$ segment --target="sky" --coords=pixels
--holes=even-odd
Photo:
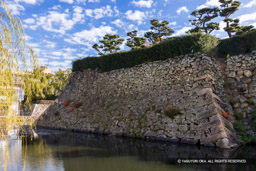
[[[144,36],[144,33],[148,31],[150,27],[150,20],[155,19],[169,21],[169,26],[176,32],[171,36],[177,36],[184,35],[189,29],[193,28],[188,21],[194,18],[190,15],[192,11],[205,7],[210,7],[219,6],[218,0],[4,0],[13,14],[21,19],[25,29],[27,44],[35,50],[39,58],[40,65],[47,65],[55,71],[72,67],[72,61],[90,56],[98,56],[97,52],[92,47],[92,45],[99,42],[105,34],[116,34],[125,39],[127,38],[126,32],[138,30],[139,36]],[[239,0],[242,4],[237,12],[230,17],[233,18],[240,18],[240,25],[254,25],[256,28],[256,0]],[[223,29],[225,25],[220,21],[224,18],[216,18],[215,21],[220,23],[220,30],[211,33],[220,38],[226,38],[227,36]],[[129,50],[124,41],[121,50]]]

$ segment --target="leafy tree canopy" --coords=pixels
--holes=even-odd
[[[99,55],[103,55],[107,53],[107,52],[112,53],[114,53],[121,49],[120,48],[119,46],[123,43],[124,39],[120,38],[119,37],[121,36],[117,35],[106,34],[103,38],[103,40],[98,41],[103,44],[100,45],[96,44],[95,43],[92,47],[97,51]]]
[[[142,37],[137,37],[137,30],[133,30],[135,31],[128,32],[127,35],[128,36],[130,37],[127,40],[127,41],[126,45],[132,49],[146,48],[145,47],[146,38]]]
[[[163,20],[165,21],[160,22],[156,19],[152,19],[154,20],[150,20],[150,24],[152,25],[151,27],[151,31],[145,33],[145,35],[144,35],[149,41],[150,42],[154,44],[154,43],[161,42],[164,36],[169,36],[173,34],[174,32],[175,31],[171,29],[171,28],[167,26],[169,23],[170,22]]]
[[[220,12],[219,8],[215,7],[216,8],[204,8],[197,10],[194,11],[190,14],[196,18],[192,20],[189,20],[193,26],[195,26],[196,27],[192,29],[188,32],[194,33],[192,32],[199,32],[210,33],[215,30],[219,30],[219,24],[215,22],[211,22],[210,21],[218,16],[219,10]],[[209,21],[210,23],[208,23]]]

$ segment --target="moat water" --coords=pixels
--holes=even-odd
[[[24,170],[29,171],[92,171],[216,171],[222,171],[226,170],[231,171],[256,171],[256,146],[246,146],[231,150],[196,146],[163,142],[149,141],[138,139],[119,137],[112,137],[104,135],[75,133],[63,131],[40,129],[36,131],[38,138],[29,138],[9,139],[8,142],[0,139],[0,171],[4,170],[5,167],[7,171],[20,171]],[[241,164],[231,164],[231,162],[237,162]],[[218,164],[215,162],[223,163],[228,162],[225,164]],[[188,163],[189,162],[194,162],[194,164]]]

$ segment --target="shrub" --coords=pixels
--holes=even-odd
[[[70,100],[66,100],[63,105],[65,107],[69,105],[71,101]]]
[[[240,135],[236,136],[239,137],[237,138],[246,143],[250,143],[251,141],[251,139],[247,136],[249,135],[242,134],[244,135]]]
[[[229,56],[235,55],[249,53],[254,50],[256,49],[256,29],[255,31],[249,32],[249,33],[237,36],[235,36],[231,38],[221,40],[217,47],[217,54],[215,54],[219,57],[227,57],[227,55],[231,55]]]
[[[241,121],[235,121],[235,129],[240,132],[245,132],[245,129]]]
[[[167,109],[164,113],[165,115],[171,118],[175,118],[174,117],[181,114],[179,110],[175,108],[171,108]]]
[[[82,103],[78,103],[73,106],[74,108],[78,108],[82,106],[84,104]]]
[[[155,45],[151,47],[124,52],[120,52],[112,54],[105,55],[100,57],[89,57],[82,59],[77,60],[73,62],[72,67],[73,72],[79,71],[83,71],[85,69],[90,69],[94,70],[98,68],[102,72],[104,72],[122,68],[128,68],[140,64],[147,62],[160,60],[164,60],[168,58],[172,58],[176,56],[181,55],[198,52],[205,53],[209,54],[214,46],[215,48],[218,43],[218,39],[208,34],[200,34],[196,33],[198,34],[187,35],[180,37],[173,37],[165,40],[160,43]]]
[[[239,113],[235,113],[235,115],[236,119],[241,120],[243,117],[243,113],[241,112],[237,112]]]
[[[247,99],[246,101],[245,99],[245,103],[247,103],[251,105],[255,104],[254,103],[254,101],[252,100]]]

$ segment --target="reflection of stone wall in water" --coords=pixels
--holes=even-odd
[[[66,88],[53,105],[51,105],[37,121],[37,125],[57,128],[78,130],[87,132],[102,133],[135,137],[145,137],[192,144],[199,143],[203,145],[216,146],[227,148],[235,147],[237,144],[235,133],[230,117],[233,113],[232,108],[229,104],[225,91],[223,87],[224,81],[224,74],[216,59],[199,54],[188,55],[162,61],[153,62],[140,65],[131,68],[116,70],[110,72],[100,73],[96,71],[86,70],[84,72],[72,73]],[[180,114],[175,116],[167,116],[168,112],[172,108],[179,109]]]
[[[187,145],[182,145],[165,142],[161,142],[145,141],[136,139],[105,136],[91,134],[69,133],[65,133],[63,134],[57,134],[49,136],[44,136],[43,139],[45,144],[51,144],[68,147],[70,146],[78,148],[70,148],[63,151],[58,151],[56,155],[60,157],[63,162],[63,167],[66,169],[71,167],[79,166],[79,169],[84,168],[88,168],[85,158],[99,159],[104,158],[104,160],[111,158],[117,159],[123,157],[136,157],[136,160],[142,161],[162,162],[170,164],[176,164],[178,159],[214,159],[229,158],[254,159],[255,157],[256,147],[245,147],[237,149],[227,149],[203,147]],[[239,170],[237,165],[222,165],[214,164],[216,165],[190,164],[186,165],[182,164],[178,166],[181,167],[198,170]],[[249,165],[249,161],[246,166],[242,165],[240,170],[249,171],[256,169],[254,165]],[[72,165],[70,161],[73,157],[77,160],[72,160]],[[249,152],[246,148],[250,148]]]

